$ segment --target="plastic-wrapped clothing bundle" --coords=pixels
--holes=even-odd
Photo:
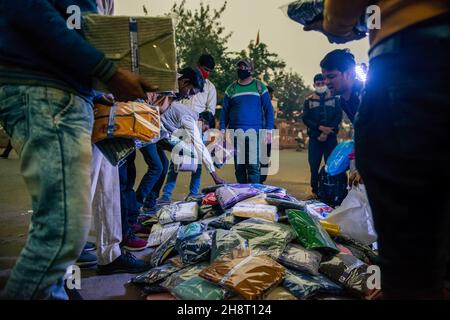
[[[323,7],[324,0],[298,0],[286,5],[280,8],[286,13],[288,17],[294,21],[299,23],[304,26],[307,26],[319,20],[323,20],[323,15],[324,5]],[[358,39],[364,38],[368,32],[366,20],[366,16],[367,15],[363,14],[358,21],[353,30],[358,37]],[[330,38],[335,42],[339,41],[340,38],[329,35]]]
[[[344,292],[342,287],[328,279],[322,275],[312,275],[291,270],[286,270],[286,275],[284,280],[282,286],[289,290],[293,295],[300,299],[306,299],[310,298],[319,293],[339,294]]]
[[[196,263],[205,260],[209,260],[211,251],[212,242],[212,238],[215,231],[214,230],[210,230],[204,232],[201,234],[194,237],[188,238],[184,240],[177,240],[176,243],[175,248],[181,257],[184,264],[185,263]]]
[[[244,200],[243,200],[236,205],[245,203],[246,204],[256,204],[269,205],[269,204],[266,200],[267,195],[265,194],[259,194],[255,196]]]
[[[214,217],[216,217],[222,214],[224,211],[220,205],[203,205],[203,204],[199,207],[198,216],[199,218],[216,216]]]
[[[352,255],[363,261],[368,264],[380,265],[380,259],[377,253],[368,246],[354,239],[350,238],[346,236],[339,236],[334,238],[337,243],[344,245],[346,249],[350,251]]]
[[[371,296],[376,290],[368,288],[368,279],[372,274],[367,272],[368,265],[362,261],[351,255],[339,253],[327,261],[322,262],[319,271],[334,281],[341,284],[352,293],[363,298]]]
[[[199,277],[195,276],[194,278],[188,280],[181,283],[174,288],[171,293],[179,299],[184,300],[224,300],[227,295],[227,291],[219,286],[214,284]]]
[[[319,222],[321,225],[330,236],[333,237],[340,235],[341,232],[340,227],[339,225],[329,222],[325,220],[320,220]]]
[[[163,280],[170,275],[180,270],[180,268],[175,266],[169,263],[153,268],[146,272],[131,279],[131,283],[139,285],[151,285],[159,282]]]
[[[261,299],[265,292],[276,286],[282,281],[285,274],[285,268],[279,264],[268,256],[255,256],[249,255],[249,251],[245,250],[234,250],[228,255],[216,261],[200,273],[199,276],[220,286],[232,290],[243,298],[250,300]]]
[[[252,255],[267,255],[277,260],[283,252],[287,244],[291,242],[295,237],[295,233],[290,226],[278,223],[273,223],[265,220],[252,218],[241,222],[232,227],[231,230],[235,232],[248,241],[248,245],[251,250]]]
[[[264,300],[298,300],[295,296],[291,294],[288,290],[281,286],[279,286],[271,290],[264,296]]]
[[[257,218],[267,220],[273,222],[277,222],[278,220],[277,208],[275,206],[260,204],[250,203],[246,203],[240,202],[233,207],[231,212],[235,216],[243,218]]]
[[[203,225],[199,222],[194,222],[187,225],[180,227],[177,232],[177,240],[179,240],[183,241],[190,238],[200,235],[205,229],[204,225]]]
[[[286,190],[283,188],[274,186],[259,184],[249,184],[248,186],[252,187],[264,193],[269,194],[275,193],[278,194],[286,194]]]
[[[203,188],[201,191],[203,194],[208,194],[214,192],[214,194],[216,190],[226,185],[222,184],[217,184],[219,185],[214,185]]]
[[[168,224],[164,226],[158,223],[158,224],[153,225],[150,235],[149,235],[147,243],[148,247],[152,247],[161,245],[164,242],[172,236],[172,235],[177,233],[177,231],[180,227],[180,223],[178,222],[176,223]]]
[[[165,279],[161,284],[161,286],[167,290],[172,290],[178,285],[184,282],[197,276],[203,270],[207,267],[208,267],[208,263],[200,263],[198,264],[189,266],[172,274]]]
[[[160,224],[166,224],[174,222],[189,222],[196,221],[198,217],[198,204],[195,202],[177,202],[172,204],[164,206],[157,213]]]
[[[226,212],[218,217],[215,218],[210,221],[209,220],[208,226],[218,229],[224,229],[228,230],[232,228],[235,225],[243,220],[244,219],[236,217],[230,213],[232,212],[231,211],[227,212]]]
[[[268,204],[275,206],[280,210],[293,209],[304,210],[304,205],[303,205],[297,201],[296,202],[282,199],[274,198],[270,195],[265,199]]]
[[[154,267],[158,266],[164,263],[173,253],[175,246],[177,237],[177,233],[175,231],[172,236],[162,243],[152,254],[150,258],[150,264]]]
[[[237,249],[243,249],[243,250],[248,248],[248,241],[242,237],[237,233],[229,230],[217,229],[213,237],[212,247],[211,252],[211,262],[212,262],[224,256],[229,254],[232,250]]]
[[[196,203],[200,206],[202,203],[202,202],[204,195],[202,194],[199,194],[195,195],[190,195],[187,197],[186,198],[184,202],[198,202]]]
[[[289,221],[296,233],[299,241],[306,249],[311,250],[317,250],[321,252],[328,253],[338,253],[339,251],[333,241],[325,230],[321,226],[317,219],[312,216],[308,213],[303,211],[290,209],[286,211],[287,213]]]
[[[318,218],[319,219],[324,219],[328,217],[334,209],[326,204],[322,202],[315,200],[311,200],[313,201],[308,201],[305,206],[305,211]]]
[[[330,156],[328,157],[325,168],[326,172],[332,176],[340,174],[344,172],[349,168],[350,164],[350,160],[349,155],[353,152],[354,148],[354,141],[345,141],[338,144],[332,152]]]
[[[216,190],[215,194],[218,201],[223,209],[227,209],[233,207],[237,203],[245,199],[250,198],[258,194],[260,192],[254,188],[241,185],[237,185],[233,186],[226,185]]]
[[[371,209],[364,186],[362,184],[357,187],[352,187],[343,201],[342,200],[341,206],[334,210],[326,219],[326,221],[340,225],[340,234],[345,235],[351,238],[359,241],[367,245],[374,243],[377,239],[377,235],[375,229]]]
[[[215,205],[219,204],[217,200],[216,196],[214,192],[210,192],[212,193],[208,193],[205,197],[204,195],[202,202],[202,205]]]
[[[318,251],[307,250],[301,246],[296,244],[288,244],[284,251],[278,260],[281,264],[291,269],[297,270],[315,275],[319,274],[319,269],[322,256]]]

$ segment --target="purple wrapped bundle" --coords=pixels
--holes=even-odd
[[[223,209],[228,209],[232,207],[237,203],[243,200],[253,197],[261,192],[254,188],[249,185],[243,185],[236,184],[232,185],[227,185],[219,188],[215,191],[216,197],[219,203]]]

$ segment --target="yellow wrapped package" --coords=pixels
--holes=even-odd
[[[267,220],[273,222],[277,222],[278,220],[277,207],[271,205],[267,205],[255,203],[248,203],[240,202],[233,207],[231,212],[234,216],[244,218],[257,218]]]
[[[160,119],[159,110],[155,107],[153,107],[148,104],[140,102],[117,102],[112,106],[101,104],[95,104],[94,109],[94,124],[92,136],[92,142],[96,143],[105,139],[118,138],[136,139],[144,142],[148,142],[158,137],[160,133]]]
[[[333,237],[336,236],[340,235],[340,226],[336,224],[323,220],[319,220],[319,221],[321,225],[329,235]]]

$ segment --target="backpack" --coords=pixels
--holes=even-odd
[[[330,175],[326,172],[325,167],[322,167],[319,173],[319,190],[318,195],[320,200],[326,204],[333,207],[339,206],[347,195],[348,191],[347,189],[348,183],[348,178],[346,172],[333,176]]]
[[[255,79],[257,88],[260,97],[260,101],[262,120],[262,128],[265,128],[265,113],[263,108],[262,103],[263,90],[261,81]],[[237,81],[234,81],[229,90],[230,90],[230,94],[231,98],[234,94],[238,83]]]

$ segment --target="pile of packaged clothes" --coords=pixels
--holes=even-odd
[[[148,239],[148,245],[155,248],[150,257],[152,270],[131,279],[131,283],[140,287],[144,295],[167,292],[179,299],[187,300],[260,299],[274,300],[317,299],[373,299],[380,291],[371,288],[369,266],[377,263],[377,255],[370,243],[349,237],[335,221],[346,222],[341,212],[337,212],[340,218],[332,220],[335,209],[317,201],[300,201],[279,187],[256,184],[230,184],[204,188],[202,196],[190,199],[190,202],[178,202],[162,207],[155,216],[147,221],[153,227]]]

